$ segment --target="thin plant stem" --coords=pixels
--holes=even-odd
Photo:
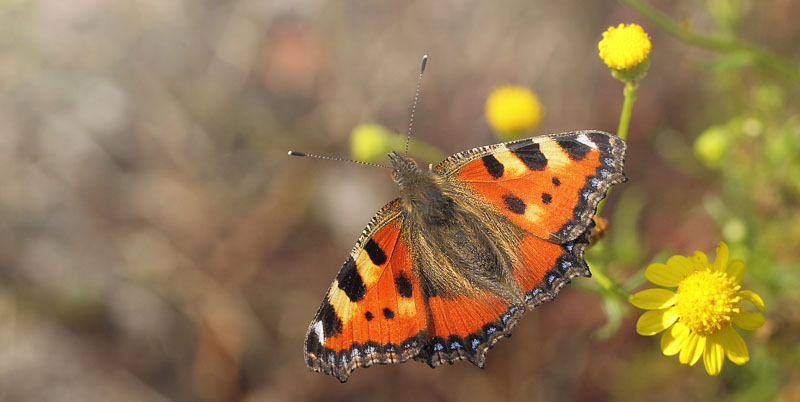
[[[621,112],[617,134],[622,140],[627,140],[628,129],[632,113],[633,104],[636,98],[636,91],[638,86],[638,82],[626,82],[623,92],[624,96],[624,103]]]
[[[633,296],[630,293],[620,287],[615,280],[612,279],[604,273],[602,269],[599,269],[596,265],[591,267],[592,276],[597,282],[601,288],[609,293],[619,297],[625,301],[629,302]]]
[[[624,101],[620,116],[619,124],[617,132],[617,136],[623,140],[627,140],[627,137],[629,125],[632,114],[633,104],[636,97],[636,91],[638,87],[638,82],[627,81],[623,91],[624,97]],[[599,204],[597,208],[596,214],[599,215],[605,202],[604,198]]]

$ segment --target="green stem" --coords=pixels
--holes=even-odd
[[[627,140],[628,129],[632,113],[633,104],[636,97],[636,91],[638,87],[638,82],[626,81],[624,89],[624,101],[621,113],[617,132],[617,136],[623,140]],[[599,215],[605,202],[604,198],[599,204],[595,213]]]
[[[734,38],[722,38],[698,34],[693,32],[676,22],[667,15],[639,0],[618,0],[623,4],[627,5],[658,26],[667,33],[686,43],[725,53],[742,52],[750,54],[755,62],[794,81],[800,82],[800,66],[762,47],[744,42]]]
[[[627,140],[627,135],[632,112],[633,104],[636,98],[636,91],[639,84],[635,82],[626,82],[623,93],[624,93],[624,101],[620,116],[619,125],[617,132],[618,137],[623,140]]]
[[[630,293],[618,286],[616,282],[609,277],[601,270],[597,266],[593,266],[591,269],[592,275],[600,286],[603,289],[610,293],[615,295],[628,302],[631,300],[632,296]]]
[[[634,81],[626,81],[623,92],[624,96],[624,101],[621,113],[617,132],[617,136],[623,140],[626,140],[634,102],[636,97],[636,93],[638,86],[638,82]],[[597,267],[595,266],[591,268],[594,277],[602,289],[621,298],[626,301],[630,301],[631,297],[629,293],[618,286],[618,284]],[[605,200],[598,205],[596,213],[599,215]]]

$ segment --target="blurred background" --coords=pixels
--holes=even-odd
[[[800,265],[800,123],[797,61],[800,56],[800,2],[792,0],[654,0],[649,3],[692,32],[758,44],[778,61],[735,49],[712,50],[671,35],[627,5],[613,1],[421,1],[395,2],[300,0],[187,1],[183,0],[1,0],[0,5],[0,401],[341,401],[572,400],[800,400]],[[752,360],[742,368],[727,362],[720,377],[707,377],[701,364],[690,368],[662,355],[656,337],[641,337],[633,331],[639,311],[600,292],[592,279],[578,279],[555,300],[526,315],[510,338],[496,344],[483,371],[465,362],[433,369],[415,362],[356,370],[347,384],[306,369],[302,354],[305,331],[329,285],[369,218],[397,193],[387,170],[285,156],[288,149],[347,158],[350,130],[362,123],[377,123],[402,134],[406,129],[421,56],[430,55],[413,135],[448,154],[498,141],[485,121],[484,104],[492,87],[509,84],[531,88],[543,103],[544,118],[532,135],[589,128],[616,132],[623,90],[597,55],[597,43],[608,26],[631,22],[641,24],[652,38],[651,69],[640,86],[632,120],[626,166],[629,183],[615,187],[602,213],[612,222],[605,239],[591,250],[591,258],[630,291],[643,283],[642,269],[675,253],[711,252],[721,239],[748,265],[743,286],[757,291],[766,301],[766,326],[745,335]]]

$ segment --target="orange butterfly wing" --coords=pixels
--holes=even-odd
[[[426,341],[427,316],[419,279],[412,269],[411,256],[401,233],[404,219],[399,200],[395,200],[384,207],[370,222],[331,286],[308,330],[305,345],[305,358],[310,369],[333,375],[344,383],[355,368],[369,366],[375,363],[381,364],[403,362],[416,355]]]
[[[496,206],[513,222],[535,236],[558,243],[563,243],[576,238],[587,229],[596,210],[597,205],[611,185],[625,180],[623,169],[625,143],[614,135],[596,131],[580,131],[531,138],[479,148],[451,156],[435,167],[436,171],[464,183],[488,202]]]
[[[583,257],[583,252],[588,242],[588,234],[593,226],[592,218],[610,186],[626,180],[623,169],[626,146],[624,141],[613,135],[597,131],[579,131],[531,138],[479,148],[449,157],[435,168],[444,174],[464,184],[513,222],[528,233],[523,239],[518,255],[521,263],[514,268],[514,277],[526,292],[525,301],[531,307],[553,298],[561,286],[577,275],[590,276]]]
[[[599,202],[611,185],[625,180],[623,169],[625,143],[614,136],[602,132],[584,131],[537,137],[479,148],[453,155],[435,167],[435,171],[453,182],[464,185],[525,231],[519,249],[515,251],[519,263],[513,267],[513,276],[524,293],[525,307],[511,305],[487,291],[477,296],[460,296],[453,298],[428,297],[428,343],[416,358],[433,366],[465,358],[483,368],[485,354],[501,337],[510,335],[510,331],[525,311],[554,298],[560,289],[576,275],[591,276],[582,256],[593,224],[592,218]]]
[[[510,336],[510,331],[522,315],[524,307],[511,305],[498,296],[488,291],[482,291],[478,295],[447,297],[432,295],[426,299],[429,313],[428,342],[414,359],[427,363],[432,367],[445,363],[452,363],[458,360],[465,359],[480,367],[484,366],[486,352],[503,336]]]

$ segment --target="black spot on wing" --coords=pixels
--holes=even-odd
[[[557,142],[562,149],[567,153],[570,158],[575,161],[579,161],[585,158],[588,153],[591,149],[588,145],[582,143],[575,140],[558,140]]]
[[[365,313],[365,318],[367,321],[371,321],[374,317],[372,313],[368,311],[368,312]]]
[[[558,257],[555,264],[553,268],[558,270],[563,274],[567,274],[570,268],[575,267],[583,268],[581,267],[586,265],[580,261],[576,256],[570,253],[565,250],[565,253]]]
[[[504,167],[494,156],[490,154],[483,157],[482,158],[483,163],[488,172],[493,178],[498,179],[503,175],[504,171]]]
[[[402,271],[401,271],[399,275],[395,280],[396,285],[399,293],[400,293],[401,297],[408,298],[412,297],[413,289],[411,284]]]
[[[560,186],[561,182],[560,181],[557,177],[553,177],[552,180],[553,185],[557,187]]]
[[[321,344],[315,331],[311,330],[310,332],[309,330],[306,340],[306,344],[305,346],[307,351],[315,351],[319,349],[320,349],[320,344]]]
[[[323,331],[325,337],[332,337],[342,332],[342,322],[327,298],[327,296],[319,310],[319,319],[322,323]]]
[[[546,157],[541,151],[538,143],[529,143],[529,144],[511,149],[512,153],[516,156],[532,171],[541,171],[546,167],[548,162]]]
[[[543,282],[540,286],[541,286],[548,291],[552,291],[554,283],[559,279],[564,276],[558,271],[554,269],[551,269],[546,272],[544,277]]]
[[[609,135],[603,133],[597,132],[591,132],[586,134],[589,139],[601,149],[608,149],[611,147]]]
[[[506,206],[510,211],[516,214],[525,214],[526,206],[523,200],[511,194],[507,194],[502,196]]]
[[[383,312],[384,317],[387,319],[393,319],[394,317],[394,313],[392,310],[388,308],[384,308],[382,312]]]
[[[387,262],[387,257],[385,253],[377,243],[371,238],[367,242],[364,247],[364,251],[366,251],[372,262],[376,265],[382,265]]]
[[[541,194],[543,204],[550,204],[552,200],[552,195],[547,193],[542,193],[542,196]]]
[[[366,288],[360,275],[357,270],[355,262],[351,256],[350,256],[337,276],[338,287],[345,292],[345,293],[352,302],[356,302],[360,300],[365,296]]]

